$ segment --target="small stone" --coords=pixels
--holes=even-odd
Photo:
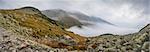
[[[4,35],[3,38],[7,38],[8,36],[9,35]]]
[[[117,50],[112,48],[107,48],[109,49],[105,49],[104,52],[117,52]]]
[[[23,49],[29,46],[29,45],[23,43],[22,45],[21,43],[19,50]]]
[[[150,51],[150,42],[145,42],[142,47],[142,50],[146,51]]]
[[[142,47],[143,49],[147,49],[150,48],[150,42],[145,42]]]
[[[92,48],[88,48],[87,51],[90,52],[94,52],[96,51]]]

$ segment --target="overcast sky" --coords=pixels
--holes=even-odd
[[[37,8],[41,10],[52,9],[62,9],[72,11],[78,11],[88,15],[95,16],[99,17],[108,21],[112,23],[122,27],[133,28],[139,29],[149,23],[150,23],[150,0],[0,0],[0,7],[1,9],[5,9],[18,8],[26,6],[32,6]]]

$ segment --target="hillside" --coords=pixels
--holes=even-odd
[[[81,36],[65,30],[65,29],[58,24],[57,23],[57,22],[46,17],[45,15],[41,14],[39,10],[35,8],[31,7],[24,7],[24,8],[9,10],[0,10],[0,27],[2,27],[7,30],[12,31],[14,33],[18,35],[22,35],[28,37],[26,38],[31,37],[32,37],[33,40],[32,41],[38,42],[44,44],[49,45],[47,46],[52,46],[52,47],[54,46],[50,44],[52,40],[53,43],[53,41],[57,43],[61,42],[61,43],[69,45],[68,44],[70,42],[74,42],[70,44],[78,44],[84,42],[85,42],[86,38]],[[59,44],[53,47],[57,47],[58,46],[59,48]],[[34,38],[36,39],[33,39]],[[60,39],[61,38],[63,39]]]

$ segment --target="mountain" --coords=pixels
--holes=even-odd
[[[48,17],[49,17],[54,20],[58,21],[62,24],[67,24],[65,25],[69,27],[76,26],[89,25],[94,24],[91,22],[98,23],[104,23],[108,24],[113,25],[113,24],[102,19],[97,17],[85,15],[85,14],[78,12],[69,12],[64,10],[58,9],[53,9],[49,10],[45,10],[41,12],[46,15]]]
[[[149,24],[143,28],[138,32],[133,33],[124,35],[123,35],[103,34],[98,36],[92,37],[84,37],[69,31],[66,31],[64,27],[63,26],[58,23],[60,22],[51,19],[44,15],[37,9],[33,7],[22,7],[24,8],[14,9],[0,9],[0,52],[149,52],[150,50],[150,24]]]
[[[39,43],[44,44],[51,47],[62,48],[66,48],[71,47],[67,45],[72,45],[81,44],[81,43],[86,41],[86,38],[81,36],[65,30],[65,28],[61,27],[62,26],[58,24],[58,22],[51,19],[50,19],[41,13],[38,9],[31,7],[22,7],[24,8],[15,9],[7,10],[1,9],[0,12],[0,27],[1,27],[16,34],[16,36],[21,35],[24,37],[29,38],[29,40]],[[50,44],[53,43],[55,44]],[[73,43],[70,43],[71,42]]]

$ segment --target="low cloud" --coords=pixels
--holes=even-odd
[[[102,24],[97,23],[96,25],[86,26],[82,26],[82,28],[79,28],[75,26],[70,28],[71,29],[66,29],[69,31],[71,31],[77,34],[80,34],[82,36],[88,36],[86,37],[97,36],[103,34],[110,33],[108,34],[121,35],[125,35],[131,33],[137,32],[140,30],[138,29],[132,28],[118,27],[106,24],[100,23]]]

